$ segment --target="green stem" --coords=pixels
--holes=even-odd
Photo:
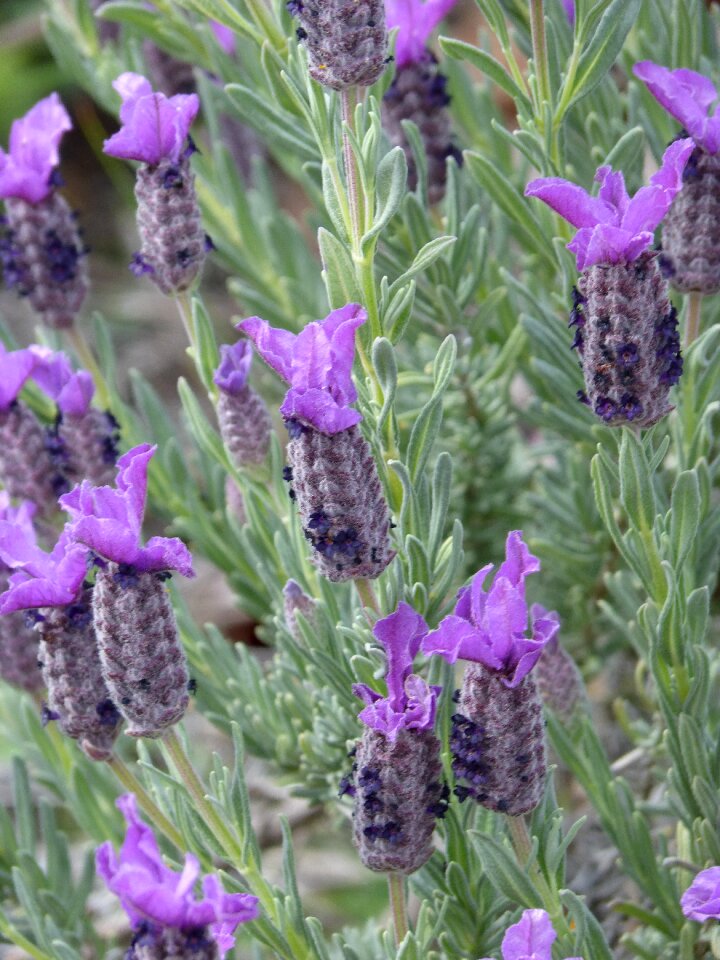
[[[367,579],[359,578],[354,581],[357,592],[364,607],[372,610],[377,616],[381,616],[381,610],[371,584]]]
[[[552,103],[552,99],[544,19],[543,0],[530,0],[530,13],[533,60],[537,78],[540,106],[543,102]]]
[[[353,127],[353,104],[351,98],[350,88],[344,88],[341,94],[341,116],[343,124],[342,134],[343,154],[348,197],[350,210],[352,235],[351,240],[354,258],[360,254],[360,236],[361,214],[359,206],[359,200],[356,163],[348,133]]]
[[[702,293],[697,291],[691,291],[688,296],[687,307],[685,333],[685,350],[697,339],[700,331],[700,327],[702,304]]]
[[[195,341],[192,318],[192,309],[190,297],[187,292],[179,292],[174,294],[174,299],[176,304],[189,342],[193,350],[194,355],[194,359],[197,359],[197,346]]]
[[[185,846],[182,836],[179,832],[170,822],[154,802],[141,783],[120,757],[113,755],[106,762],[122,785],[129,791],[136,795],[140,807],[157,828],[161,830],[179,850],[183,850]]]
[[[405,884],[404,877],[397,873],[389,873],[388,881],[389,898],[393,922],[396,946],[400,946],[409,930],[405,892]]]
[[[111,396],[107,382],[89,345],[77,328],[71,327],[66,332],[68,339],[80,362],[91,374],[95,383],[98,401],[103,408],[109,409],[111,405]]]
[[[28,940],[8,922],[0,917],[0,931],[6,939],[26,951],[28,955],[36,960],[52,960],[51,956],[42,951],[36,946]]]

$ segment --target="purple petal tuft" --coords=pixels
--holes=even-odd
[[[38,102],[23,118],[14,121],[11,127],[8,154],[0,149],[0,198],[16,197],[34,204],[43,200],[52,190],[52,173],[59,161],[59,145],[63,134],[72,128],[71,120],[56,92]]]

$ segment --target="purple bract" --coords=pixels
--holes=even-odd
[[[355,684],[352,691],[368,705],[358,716],[367,726],[387,735],[393,742],[401,729],[431,730],[434,725],[437,698],[442,688],[438,686],[428,686],[422,678],[412,674],[413,661],[420,648],[421,641],[426,636],[428,628],[422,616],[414,611],[407,603],[401,602],[394,613],[376,623],[373,632],[385,649],[387,661],[386,677],[388,696],[384,698],[365,684]]]
[[[48,196],[52,189],[51,175],[59,160],[59,144],[63,134],[72,128],[71,120],[56,92],[38,102],[24,117],[14,121],[11,125],[8,154],[0,148],[0,198],[19,198],[33,204],[40,202]]]
[[[0,412],[7,410],[17,398],[24,385],[37,363],[37,358],[31,349],[22,349],[8,352],[0,341]]]
[[[178,161],[185,147],[189,129],[199,109],[199,100],[196,94],[168,96],[153,91],[149,81],[141,75],[129,72],[121,74],[112,85],[120,94],[123,102],[120,109],[121,129],[104,143],[103,149],[105,153],[123,159],[131,159],[154,165],[163,160]]]
[[[291,387],[279,411],[288,419],[293,419],[309,425],[324,434],[333,435],[358,423],[363,417],[349,405],[358,398],[351,376],[354,355],[355,330],[368,319],[365,310],[357,304],[349,304],[330,313],[326,320],[309,323],[297,336],[286,330],[273,328],[265,321],[257,317],[248,318],[235,326],[252,340],[259,354]]]
[[[37,360],[32,372],[32,378],[45,393],[54,401],[61,412],[73,416],[82,416],[89,408],[95,389],[91,374],[83,370],[74,373],[68,356],[62,352],[55,352],[45,347],[34,345],[29,348]]]
[[[672,70],[649,61],[642,61],[633,66],[633,73],[646,84],[650,92],[667,111],[679,122],[695,142],[711,154],[717,153],[720,148],[720,105],[710,112],[711,105],[719,98],[716,87],[706,76],[689,69]]]
[[[622,172],[613,172],[610,166],[602,166],[597,170],[595,180],[601,184],[598,197],[591,196],[581,187],[561,178],[542,178],[530,181],[524,195],[538,197],[577,228],[578,232],[567,246],[575,254],[580,272],[598,263],[609,264],[633,261],[652,244],[654,231],[665,215],[683,184],[682,174],[694,146],[692,139],[674,141],[665,151],[660,170],[651,177],[650,185],[642,188],[631,199],[627,193]]]
[[[575,8],[575,0],[562,0],[563,6],[567,17],[570,24],[574,26],[576,13]]]
[[[540,570],[539,561],[528,550],[519,531],[513,531],[507,536],[505,561],[499,568],[488,593],[483,590],[483,583],[494,565],[486,565],[473,578],[470,585],[460,590],[454,614],[445,617],[436,630],[427,635],[420,646],[425,654],[439,654],[452,664],[459,658],[480,663],[487,668],[501,673],[503,683],[510,688],[517,686],[537,662],[545,645],[550,641],[559,628],[558,622],[549,618],[532,619],[532,638],[527,638],[528,612],[525,597],[524,577]]]
[[[32,519],[36,512],[36,505],[28,500],[24,500],[17,506],[12,506],[9,494],[4,490],[0,490],[0,521],[6,521],[14,524],[32,530]]]
[[[229,894],[224,892],[216,875],[206,875],[202,880],[203,897],[197,901],[194,889],[200,873],[200,864],[193,854],[187,852],[183,872],[176,872],[164,865],[153,830],[139,818],[135,796],[127,794],[118,798],[117,803],[127,823],[126,835],[118,856],[109,840],[96,850],[96,870],[112,892],[117,895],[133,926],[138,926],[147,921],[165,927],[184,929],[209,926],[222,958],[234,944],[234,932],[239,924],[256,919],[259,915],[258,898],[249,894]]]
[[[0,561],[16,571],[10,578],[8,590],[0,596],[0,614],[6,614],[17,610],[56,606],[65,606],[75,601],[81,589],[88,567],[88,551],[86,547],[73,541],[65,528],[52,551],[49,555],[37,545],[30,512],[26,510],[16,513],[15,517],[0,521]]]
[[[720,919],[720,866],[714,866],[699,872],[688,889],[683,894],[680,902],[683,913],[688,918],[702,923],[706,920],[711,918]]]
[[[246,386],[252,359],[252,349],[248,341],[239,341],[232,345],[223,344],[220,348],[221,362],[214,374],[213,381],[220,389],[229,394],[236,395]]]
[[[502,944],[502,960],[552,960],[552,945],[557,937],[547,912],[541,909],[528,909],[523,912],[519,921],[507,929]],[[566,960],[582,960],[582,958],[576,957]]]
[[[59,499],[60,506],[70,514],[72,519],[67,528],[72,538],[85,544],[97,554],[116,563],[128,565],[140,571],[157,571],[176,570],[186,577],[194,576],[191,556],[185,544],[177,538],[152,537],[145,547],[141,546],[141,528],[146,501],[148,465],[157,448],[148,444],[142,444],[130,450],[117,461],[117,489],[107,486],[94,487],[86,480]]]
[[[395,59],[398,68],[421,61],[426,58],[426,44],[433,30],[458,0],[394,0],[385,0],[386,24],[388,30],[398,27],[395,50]]]
[[[235,53],[236,47],[236,36],[234,31],[230,28],[214,20],[210,20],[210,26],[213,33],[220,46],[227,55],[231,56]]]

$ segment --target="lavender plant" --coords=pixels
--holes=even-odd
[[[0,696],[0,741],[14,752],[13,801],[0,811],[0,937],[32,957],[276,957],[297,960],[690,958],[720,956],[717,660],[712,631],[717,613],[719,342],[715,301],[714,83],[719,13],[700,0],[661,5],[649,0],[481,0],[477,43],[441,35],[437,57],[426,44],[450,3],[225,0],[47,0],[45,34],[60,67],[122,124],[105,139],[106,164],[135,160],[140,255],[115,267],[127,290],[147,276],[178,308],[177,338],[188,342],[177,412],[138,374],[129,395],[117,370],[113,316],[83,317],[85,245],[57,227],[59,139],[70,120],[54,94],[17,121],[0,165],[7,220],[0,253],[11,286],[40,262],[46,300],[20,287],[48,327],[34,336],[22,303],[7,301],[20,344],[3,327],[0,360],[2,650],[16,657]],[[323,857],[344,849],[357,909],[333,925],[303,881],[311,852],[284,821],[280,877],[255,826],[259,805],[247,783],[249,757],[320,815]],[[194,567],[227,586],[267,650],[232,643],[214,624],[199,625],[171,570],[191,577]],[[98,846],[98,869],[127,912],[113,927],[94,905],[91,857],[78,875],[60,820],[75,856]],[[17,610],[34,609],[46,694],[24,677]],[[226,136],[228,116],[260,146],[249,173]],[[153,91],[159,57],[196,89]],[[231,322],[288,386],[286,396],[232,330]],[[119,793],[128,831],[119,858],[112,847],[123,835],[114,803]],[[377,873],[388,873],[388,900],[376,906]],[[140,537],[145,513],[168,536]],[[221,275],[236,308],[210,293]]]

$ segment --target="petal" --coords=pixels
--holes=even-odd
[[[362,683],[357,683],[352,685],[352,689],[353,695],[364,701],[367,705],[371,705],[381,699],[382,699],[382,696],[367,685]]]
[[[601,185],[598,196],[602,200],[615,209],[618,217],[622,218],[628,206],[629,198],[626,188],[623,173],[619,171],[614,173],[609,165],[599,167],[594,178]]]
[[[127,521],[138,533],[143,521],[146,499],[148,466],[157,449],[157,445],[142,444],[133,448],[118,459],[117,464],[118,473],[117,478],[117,488],[127,507]]]
[[[296,335],[286,330],[272,328],[267,322],[258,317],[250,317],[235,325],[236,329],[246,334],[254,344],[262,359],[278,373],[286,382],[290,383],[292,366],[292,359]]]
[[[714,866],[699,872],[689,887],[682,896],[680,902],[684,915],[690,919],[702,922],[711,917],[720,918],[720,866]]]
[[[524,911],[518,923],[509,927],[502,942],[503,960],[521,960],[521,958],[533,958],[533,960],[551,960],[552,945],[557,936],[552,926],[549,916],[545,910],[539,909],[530,909]]]
[[[493,568],[494,564],[487,564],[476,573],[473,577],[469,588],[470,608],[470,613],[468,618],[478,628],[483,622],[485,607],[487,600],[487,593],[483,590],[483,585],[489,573]],[[464,604],[457,603],[455,610],[456,615],[461,615],[460,609],[464,608]]]
[[[5,410],[16,400],[21,390],[37,363],[37,359],[31,350],[25,349],[8,352],[0,345],[0,411]]]
[[[34,204],[46,198],[52,189],[50,179],[52,171],[59,161],[59,144],[64,133],[72,128],[70,118],[56,92],[38,102],[24,117],[13,122],[10,133],[9,152],[0,163],[0,197],[16,196]]]
[[[231,345],[225,344],[221,345],[220,350],[221,361],[213,377],[213,382],[228,394],[238,394],[246,385],[252,359],[252,349],[247,340],[241,340]]]
[[[405,681],[411,672],[414,658],[420,648],[421,641],[427,634],[428,628],[424,618],[405,602],[400,602],[394,613],[378,621],[373,628],[373,633],[385,649],[387,664],[386,676],[389,702],[394,709],[403,710],[405,703]]]
[[[298,392],[292,389],[287,393],[283,403],[280,408],[281,414],[288,419],[297,419],[313,427],[326,435],[333,435],[349,428],[362,420],[362,416],[358,411],[338,404],[327,392],[320,390],[309,390],[305,392]]]
[[[574,226],[578,228],[592,227],[600,223],[614,223],[617,216],[615,210],[601,199],[593,197],[581,187],[561,178],[540,178],[532,181],[525,187],[525,196],[535,197],[539,198]]]
[[[138,74],[123,74],[113,84],[124,99],[120,113],[122,124],[121,130],[104,142],[104,153],[124,159],[133,159],[152,165],[167,159],[176,162],[184,148],[189,129],[199,109],[199,100],[196,94],[167,97],[161,93],[153,93],[145,79]]]
[[[148,541],[147,546],[139,548],[134,565],[140,570],[151,570],[160,571],[175,570],[188,579],[196,576],[192,564],[192,556],[186,545],[178,538],[154,537]]]
[[[515,635],[524,633],[527,627],[528,614],[523,592],[505,578],[496,577],[487,599],[483,627],[483,631],[490,639],[493,660],[503,669],[513,669],[515,665],[512,661],[513,640]]]
[[[530,553],[529,549],[522,539],[522,531],[512,531],[507,535],[505,548],[506,558],[497,573],[496,578],[507,578],[512,584],[519,585],[525,576],[540,571],[540,560]]]
[[[351,376],[355,353],[355,331],[367,321],[367,312],[359,304],[350,304],[333,312],[320,324],[330,340],[333,361],[331,371],[332,378],[330,383],[331,391],[337,400],[352,403],[358,396]]]
[[[461,654],[461,650],[470,650],[477,637],[478,633],[471,623],[454,615],[449,615],[444,618],[435,630],[428,633],[421,643],[421,650],[426,655],[438,654],[451,664],[455,662]]]
[[[75,417],[81,417],[88,411],[95,389],[92,377],[89,372],[82,370],[70,378],[57,396],[56,400],[59,410],[64,414]]]
[[[701,142],[702,130],[709,106],[717,97],[717,90],[709,79],[700,74],[688,69],[672,70],[648,61],[642,61],[633,66],[633,73],[645,83],[651,93],[666,110],[686,129]]]
[[[330,340],[319,322],[311,322],[297,336],[294,346],[290,383],[292,388],[302,393],[309,390],[329,390],[333,360]]]
[[[682,175],[686,164],[694,148],[694,142],[689,138],[672,142],[665,151],[660,168],[651,178],[650,185],[639,190],[630,202],[622,222],[622,228],[632,236],[636,236],[643,232],[653,232],[669,209],[675,197],[682,187],[683,183]]]
[[[390,0],[386,0],[386,22],[388,30],[398,26],[398,32],[395,49],[395,57],[398,68],[411,63],[421,61],[426,55],[426,45],[432,31],[454,5],[456,0]]]

